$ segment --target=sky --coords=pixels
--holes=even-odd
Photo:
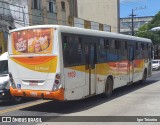
[[[160,0],[120,0],[120,17],[123,18],[131,17],[129,16],[132,12],[132,9],[134,9],[134,14],[138,17],[149,16],[153,16],[159,12],[160,10]]]

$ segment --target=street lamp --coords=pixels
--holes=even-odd
[[[160,27],[155,27],[150,30],[151,31],[160,31]]]
[[[149,30],[152,32],[160,31],[160,27],[158,26],[159,27],[154,27],[151,29]],[[155,49],[153,52],[153,56],[154,54]],[[153,58],[154,60],[154,55]]]

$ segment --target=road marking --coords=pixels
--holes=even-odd
[[[40,104],[41,104],[52,101],[53,100],[41,100],[39,101],[38,101],[28,104],[20,106],[12,107],[13,108],[5,109],[0,111],[0,115],[4,114],[5,113],[6,113],[17,110],[29,107],[34,106]]]

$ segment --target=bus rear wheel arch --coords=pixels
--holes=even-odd
[[[113,77],[112,76],[108,76],[107,80],[106,81],[105,88],[105,92],[104,93],[105,97],[110,97],[112,93],[113,89]]]
[[[139,82],[144,83],[146,81],[147,77],[147,68],[146,68],[143,73],[142,80]]]

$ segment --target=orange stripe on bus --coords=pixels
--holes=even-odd
[[[26,57],[13,57],[13,59],[19,62],[24,63],[30,65],[36,65],[45,63],[57,57],[55,56],[48,56],[50,57],[46,56],[42,56],[44,57],[30,57],[32,58]]]
[[[52,92],[53,91],[38,90],[22,90],[14,89],[11,87],[10,86],[10,91],[12,96],[16,96],[31,97],[40,98],[56,100],[64,100],[64,89],[62,89]],[[35,96],[31,94],[34,94],[35,92]]]

